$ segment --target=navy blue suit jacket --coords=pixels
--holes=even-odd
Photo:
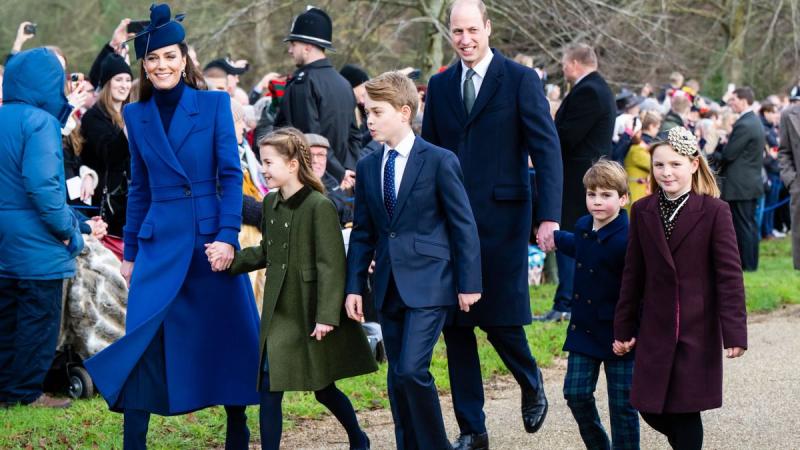
[[[527,272],[527,246],[531,228],[531,191],[527,160],[530,155],[536,169],[537,220],[559,222],[561,215],[562,179],[563,175],[559,141],[539,79],[535,72],[506,58],[496,49],[470,114],[466,114],[461,95],[462,64],[458,61],[442,73],[432,77],[427,91],[422,136],[431,143],[453,151],[458,156],[465,178],[465,185],[480,234],[483,281],[483,297],[467,314],[457,313],[455,325],[512,326],[530,323],[531,316]]]
[[[607,360],[620,358],[612,353],[614,313],[620,292],[628,238],[628,216],[623,208],[617,218],[596,232],[592,231],[593,219],[591,215],[582,216],[574,226],[575,232],[557,231],[555,236],[558,250],[576,260],[571,317],[563,350],[580,353],[596,358]],[[629,359],[633,357],[632,351],[620,359]]]
[[[357,165],[358,180],[356,184],[354,221],[349,243],[346,292],[350,294],[364,294],[368,267],[374,257],[376,264],[374,276],[374,296],[376,307],[379,311],[386,295],[389,277],[393,276],[401,297],[407,306],[413,308],[457,305],[457,293],[481,293],[480,247],[477,229],[462,181],[462,174],[456,157],[450,152],[430,144],[417,136],[410,153],[397,196],[397,204],[391,221],[385,208],[382,193],[382,167],[383,146],[363,158]]]

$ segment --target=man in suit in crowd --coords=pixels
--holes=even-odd
[[[320,9],[313,7],[296,17],[289,35],[284,40],[288,45],[288,50],[297,68],[287,84],[275,122],[274,127],[292,126],[306,133],[320,134],[328,139],[331,145],[327,167],[327,171],[341,183],[345,177],[354,182],[354,171],[361,147],[359,132],[355,122],[356,100],[349,83],[334,68],[324,52],[332,48],[332,23],[330,17]]]
[[[742,262],[742,269],[746,271],[756,271],[758,266],[758,252],[760,237],[756,219],[756,207],[758,199],[763,193],[763,184],[761,178],[761,172],[763,165],[763,155],[766,143],[764,130],[758,115],[753,111],[754,93],[750,87],[740,87],[733,91],[728,103],[732,110],[740,115],[734,125],[727,144],[715,156],[720,165],[719,176],[722,180],[721,198],[730,205],[737,242]]]
[[[800,270],[800,182],[798,182],[798,174],[800,174],[800,87],[795,86],[790,93],[790,106],[785,109],[781,115],[780,124],[780,133],[778,158],[781,171],[781,179],[791,194],[790,206],[792,227],[791,226],[793,257],[793,263],[795,270]]]
[[[457,312],[444,330],[454,407],[461,434],[454,447],[458,449],[486,449],[489,445],[485,424],[483,387],[474,327],[480,326],[521,387],[523,425],[528,432],[537,432],[544,420],[548,407],[541,376],[531,352],[522,326],[532,322],[527,279],[527,248],[531,225],[531,190],[527,158],[532,157],[536,172],[538,240],[545,249],[553,249],[553,238],[561,213],[562,169],[558,138],[538,76],[533,70],[513,62],[489,46],[491,26],[484,3],[478,0],[462,0],[451,5],[449,22],[452,44],[459,60],[443,72],[432,77],[428,87],[422,129],[423,139],[455,152],[463,169],[465,185],[479,230],[483,281],[483,297],[468,314]]]
[[[560,142],[564,173],[563,178],[563,203],[560,229],[572,231],[577,220],[588,213],[584,199],[584,187],[582,181],[585,172],[602,156],[609,156],[612,148],[612,138],[616,113],[614,95],[604,79],[598,72],[598,60],[593,48],[585,44],[572,44],[566,48],[561,62],[565,79],[573,86],[556,113],[555,122]],[[559,283],[555,296],[552,310],[537,319],[545,321],[569,320],[575,264],[575,260],[557,251],[557,260]]]

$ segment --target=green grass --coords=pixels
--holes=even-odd
[[[86,448],[122,448],[122,416],[108,411],[101,398],[74,402],[71,408],[61,411],[19,407],[0,412],[0,449],[13,448],[81,449]],[[792,270],[790,243],[788,239],[762,242],[760,268],[758,272],[745,274],[748,312],[770,311],[786,303],[800,303],[800,273]],[[224,446],[225,417],[222,408],[211,408],[191,414],[168,418],[153,416],[150,427],[149,441],[151,449],[192,449]],[[363,410],[389,407],[386,392],[386,364],[378,372],[336,383],[351,399],[357,409]],[[543,366],[548,366],[560,355],[564,336],[565,324],[536,324],[525,327],[536,360]],[[291,429],[296,419],[315,419],[326,413],[324,408],[315,401],[312,393],[288,393],[284,400],[285,429]],[[479,348],[484,379],[509,373],[483,334],[479,332]],[[441,341],[436,347],[431,370],[441,392],[450,391],[444,345]],[[551,284],[531,289],[533,311],[538,314],[549,309],[555,289]],[[248,413],[250,426],[254,441],[258,439],[258,407],[250,407]]]

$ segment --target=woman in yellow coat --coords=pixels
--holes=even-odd
[[[624,160],[624,167],[628,175],[628,181],[630,196],[630,201],[626,207],[629,213],[633,203],[649,194],[648,187],[649,186],[648,179],[650,175],[651,159],[649,148],[649,144],[654,141],[659,130],[662,119],[660,114],[654,111],[648,111],[642,114],[642,126],[641,135],[635,135],[632,139],[632,144]]]

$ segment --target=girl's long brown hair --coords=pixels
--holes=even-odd
[[[311,167],[310,147],[302,132],[295,128],[289,127],[278,129],[270,133],[258,142],[259,147],[272,146],[284,158],[288,161],[297,160],[299,165],[298,178],[301,183],[323,194],[327,193],[321,181],[314,173]]]
[[[111,119],[114,125],[121,129],[125,127],[124,119],[121,113],[121,107],[119,112],[113,106],[113,98],[110,85],[112,80],[108,80],[101,90],[99,94],[97,103],[99,108]],[[128,97],[128,98],[122,102],[122,106],[128,104],[130,99],[130,91]]]
[[[202,80],[202,74],[194,64],[192,60],[188,55],[188,46],[184,41],[178,45],[182,56],[186,58],[186,66],[184,70],[186,75],[184,79],[185,84],[195,89],[204,90],[205,86]],[[144,58],[141,59],[140,66],[138,102],[146,102],[151,98],[154,88],[152,83],[146,76],[144,68]]]
[[[709,166],[705,157],[699,151],[696,156],[691,157],[687,156],[689,160],[699,159],[698,169],[692,176],[691,189],[694,193],[702,195],[707,195],[714,198],[719,198],[721,193],[712,170]],[[655,193],[660,189],[653,173],[652,160],[652,156],[657,147],[666,146],[674,151],[671,145],[665,141],[660,142],[655,142],[650,146],[651,160],[650,192]]]

